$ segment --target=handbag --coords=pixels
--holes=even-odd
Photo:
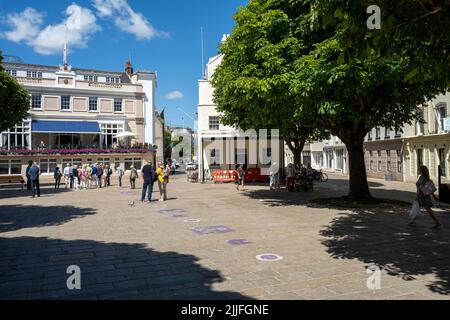
[[[428,181],[421,186],[420,185],[420,190],[424,195],[428,196],[434,193],[437,189],[432,181],[433,180],[428,180]]]
[[[419,216],[421,211],[420,210],[419,202],[416,199],[413,203],[411,210],[409,215],[411,219],[414,219]]]

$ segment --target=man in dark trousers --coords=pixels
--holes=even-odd
[[[31,180],[29,175],[29,171],[31,168],[33,164],[33,162],[34,161],[30,160],[28,162],[28,167],[26,169],[27,186],[27,190],[31,190],[32,189]]]
[[[146,194],[147,190],[148,192],[148,200],[150,204],[153,190],[153,183],[155,182],[156,178],[156,174],[154,169],[150,161],[146,163],[142,169],[141,173],[143,180],[143,185],[142,192],[141,201],[144,202]]]
[[[39,183],[40,169],[37,165],[36,163],[33,163],[32,167],[30,168],[29,173],[30,178],[33,192],[33,198],[37,197],[40,197],[40,187]]]

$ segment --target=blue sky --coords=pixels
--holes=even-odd
[[[122,70],[131,50],[132,63],[135,69],[156,70],[158,74],[157,109],[166,108],[166,121],[173,125],[193,126],[193,121],[175,108],[180,107],[194,118],[198,101],[197,80],[201,78],[201,54],[200,27],[204,28],[204,41],[205,63],[210,56],[217,54],[217,46],[223,34],[230,33],[234,25],[233,16],[239,6],[247,4],[246,0],[90,0],[65,1],[61,0],[35,1],[22,1],[0,0],[0,47],[4,55],[17,55],[26,63],[60,65],[62,61],[61,43],[64,37],[64,25],[68,24],[69,62],[73,67],[112,70]],[[167,96],[171,92],[172,100]]]

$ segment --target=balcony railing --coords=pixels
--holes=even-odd
[[[0,149],[0,155],[59,155],[73,155],[96,154],[129,154],[133,153],[142,154],[156,152],[156,148],[116,148],[118,149],[111,148],[107,149],[95,148],[87,148],[65,149],[66,148],[59,149],[41,148],[29,150],[30,149]]]

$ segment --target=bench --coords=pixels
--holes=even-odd
[[[24,188],[25,181],[21,175],[0,175],[0,185],[3,184],[15,184],[20,183],[21,185],[21,189],[23,192]]]

